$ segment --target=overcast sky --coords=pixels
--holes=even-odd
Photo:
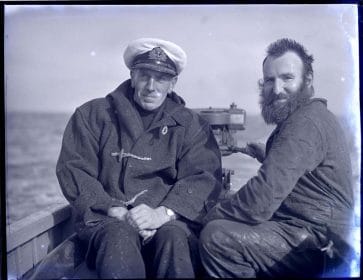
[[[129,41],[141,37],[156,37],[172,41],[180,45],[188,54],[188,62],[176,86],[176,92],[185,98],[188,106],[193,108],[209,106],[220,107],[227,106],[233,101],[252,114],[259,113],[257,80],[262,77],[261,63],[265,55],[266,47],[272,42],[283,37],[292,38],[304,44],[308,51],[314,55],[314,81],[316,96],[328,98],[328,107],[336,113],[359,111],[358,94],[358,56],[357,7],[353,5],[245,5],[117,6],[5,6],[5,55],[6,93],[5,98],[7,110],[46,111],[59,111],[72,112],[78,106],[90,99],[104,96],[130,76],[122,58],[123,52]]]

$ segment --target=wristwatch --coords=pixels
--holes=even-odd
[[[170,217],[170,220],[174,220],[176,219],[176,215],[174,211],[170,209],[165,207],[166,214]]]

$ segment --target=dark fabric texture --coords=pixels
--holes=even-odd
[[[72,116],[65,130],[60,154],[57,164],[57,176],[63,193],[76,212],[75,228],[80,239],[88,245],[87,259],[89,267],[95,267],[102,278],[135,278],[143,277],[148,273],[156,277],[194,277],[195,273],[193,266],[197,260],[198,247],[194,232],[200,230],[202,219],[211,205],[215,205],[222,189],[222,174],[220,154],[218,146],[208,123],[192,111],[184,107],[185,101],[174,92],[168,95],[161,108],[154,114],[145,114],[141,116],[132,99],[133,90],[129,79],[107,96],[90,101],[79,107]],[[180,219],[160,228],[147,246],[141,245],[139,235],[127,224],[107,216],[108,209],[113,206],[125,206],[125,202],[132,200],[136,196],[136,200],[126,207],[131,208],[144,203],[153,208],[164,206],[175,211]],[[155,270],[146,270],[144,261],[149,262]],[[143,255],[144,251],[155,258],[150,260]],[[123,157],[116,156],[122,152]],[[189,246],[190,239],[194,245]]]
[[[155,117],[147,130],[145,130],[141,117],[126,95],[133,92],[129,80],[122,84],[105,98],[99,98],[86,103],[77,109],[71,118],[65,130],[60,154],[57,165],[57,176],[64,195],[77,212],[76,229],[82,239],[89,239],[95,227],[108,221],[107,210],[112,206],[122,206],[124,201],[128,201],[141,192],[147,190],[129,207],[134,207],[143,203],[153,208],[162,205],[171,209],[178,214],[189,224],[199,225],[208,208],[216,203],[222,188],[221,181],[222,175],[219,149],[209,125],[194,112],[184,107],[184,101],[174,92],[166,98],[162,113]],[[122,150],[134,156],[123,157],[121,161],[111,154]]]
[[[208,275],[212,277],[235,278],[276,277],[297,277],[320,276],[324,268],[324,253],[317,249],[317,241],[315,237],[304,228],[273,221],[269,221],[256,225],[251,225],[225,220],[214,220],[207,225],[201,233],[200,240],[200,253],[202,261]]]
[[[333,242],[334,256],[344,256],[349,233],[351,229],[353,214],[353,198],[351,166],[348,146],[344,137],[344,133],[335,116],[327,110],[326,101],[322,99],[312,99],[300,107],[272,132],[266,144],[266,157],[256,176],[249,180],[232,198],[218,203],[207,215],[204,219],[204,224],[217,219],[224,219],[238,222],[248,225],[262,225],[268,221],[274,221],[298,228],[302,228],[317,238],[316,248],[326,247],[329,240]]]
[[[186,231],[177,226],[175,222],[170,222],[159,228],[153,238],[144,246],[137,231],[125,222],[115,220],[112,222],[108,223],[103,226],[98,226],[90,241],[87,256],[87,265],[92,269],[96,269],[99,277],[103,279],[152,278],[195,278],[197,274],[199,265],[198,246],[197,239],[192,231]]]

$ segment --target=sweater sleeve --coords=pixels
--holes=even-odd
[[[220,151],[213,134],[208,124],[203,121],[199,122],[195,120],[190,126],[192,133],[186,136],[187,141],[183,145],[177,165],[178,174],[176,183],[166,197],[160,204],[175,211],[176,213],[193,222],[200,223],[207,212],[208,209],[215,205],[222,189],[222,177]]]
[[[222,201],[213,208],[204,219],[203,224],[215,219],[227,219],[252,224],[257,224],[270,219],[281,204],[292,191],[300,177],[316,168],[323,159],[325,154],[324,145],[321,132],[313,122],[307,118],[303,118],[296,123],[293,122],[285,124],[274,138],[268,153],[256,176],[251,179],[229,200]]]
[[[62,146],[56,169],[56,173],[63,193],[66,198],[75,209],[78,215],[82,216],[86,225],[96,223],[107,215],[107,210],[112,206],[122,205],[121,202],[109,196],[105,191],[101,183],[97,180],[101,163],[98,157],[99,149],[97,136],[90,129],[84,117],[78,108],[71,118],[66,127],[63,137]]]

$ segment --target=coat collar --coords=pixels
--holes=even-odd
[[[323,103],[326,107],[327,105],[327,100],[323,98],[312,98],[308,100],[304,106],[317,102]]]
[[[298,114],[301,110],[305,110],[304,108],[311,105],[311,104],[318,103],[322,103],[326,108],[327,106],[327,100],[323,98],[310,98],[307,100],[295,109],[285,120],[278,124],[275,130],[279,130],[281,126],[282,126],[294,115]]]
[[[291,119],[292,116],[307,106],[314,103],[321,103],[325,105],[327,108],[327,100],[322,98],[311,98],[308,100],[293,112],[287,119],[280,123],[276,125],[275,129],[272,132],[269,137],[267,141],[266,148],[266,154],[268,153],[269,149],[274,138],[280,131],[283,126],[285,125],[287,120]]]
[[[118,117],[120,128],[128,134],[132,139],[134,141],[145,131],[143,125],[141,118],[137,110],[126,96],[133,94],[133,89],[131,86],[131,80],[129,79],[124,82],[106,97],[111,99],[111,103],[114,110]],[[178,123],[176,115],[178,111],[184,108],[185,101],[174,92],[172,94],[168,95],[163,106],[161,114],[152,123],[148,130],[154,129],[158,127],[170,126],[174,126]]]

